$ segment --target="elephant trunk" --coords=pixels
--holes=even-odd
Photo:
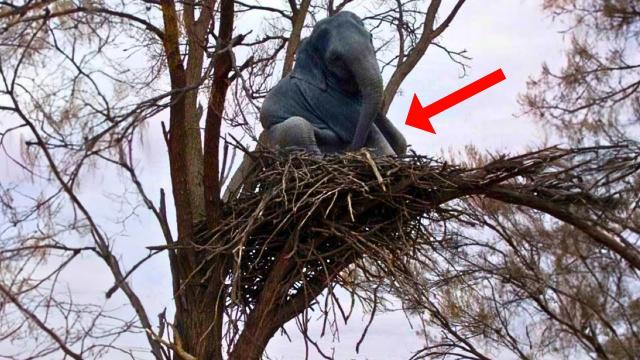
[[[371,48],[364,52],[352,51],[353,58],[348,60],[347,63],[359,88],[362,99],[362,105],[354,136],[350,148],[352,150],[356,150],[361,148],[365,145],[368,135],[373,123],[381,109],[383,97],[383,82],[373,49]]]

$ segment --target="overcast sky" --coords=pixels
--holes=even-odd
[[[562,63],[563,36],[559,33],[560,27],[541,11],[541,0],[468,0],[440,42],[453,50],[466,49],[472,58],[467,76],[462,79],[459,66],[451,62],[441,50],[432,48],[404,83],[390,110],[389,117],[405,135],[415,151],[424,154],[438,154],[445,151],[462,149],[465,145],[472,144],[489,151],[517,152],[544,142],[544,131],[525,117],[517,116],[521,111],[517,103],[518,94],[524,91],[528,77],[538,74],[544,60],[554,68]],[[336,359],[405,359],[422,344],[402,312],[379,315],[370,329],[359,354],[355,354],[355,347],[366,321],[364,315],[356,315],[350,324],[341,328],[339,343],[323,342],[326,346],[335,348]],[[491,72],[501,67],[508,80],[433,118],[432,122],[438,134],[434,135],[406,126],[403,123],[415,92],[424,106]],[[132,282],[152,318],[172,302],[168,264],[165,256],[159,256],[144,265],[132,278]],[[162,238],[157,225],[145,212],[142,217],[131,219],[121,233],[114,238],[114,247],[123,257],[124,265],[129,267],[146,254],[145,246],[160,244]],[[160,135],[159,122],[150,124],[140,167],[145,186],[155,199],[161,186],[171,193],[166,154]],[[104,302],[102,294],[112,285],[112,278],[94,257],[86,257],[70,266],[65,274],[72,282],[72,290],[79,301],[96,302],[96,293],[100,302]],[[102,195],[105,188],[116,194],[120,189],[111,189],[113,182],[108,171],[96,174],[84,184],[83,198],[94,212],[106,219],[113,217],[114,210]],[[304,345],[297,336],[292,344],[285,337],[278,337],[269,344],[268,353],[273,359],[300,359],[304,351]],[[112,309],[127,302],[123,297],[118,295],[105,304]],[[9,169],[6,160],[0,160],[5,175],[0,175],[0,180],[6,181]],[[125,340],[144,347],[144,338],[137,336]],[[0,355],[6,348],[7,344],[0,344]],[[263,24],[247,24],[258,29]],[[311,359],[320,358],[311,351]]]
[[[438,154],[442,151],[462,150],[465,145],[472,144],[484,150],[515,153],[540,144],[545,140],[545,131],[524,116],[517,102],[517,95],[525,91],[527,78],[539,73],[545,60],[552,68],[562,65],[564,42],[560,25],[553,23],[550,16],[542,12],[540,0],[471,0],[466,3],[450,27],[445,31],[442,43],[452,50],[466,49],[472,58],[466,77],[460,78],[460,67],[449,60],[445,53],[436,48],[430,48],[427,54],[402,85],[402,95],[396,96],[388,116],[404,134],[416,152],[424,154]],[[336,359],[406,359],[423,344],[400,311],[376,317],[358,354],[354,351],[368,317],[362,315],[340,330],[340,343],[323,342],[335,348]],[[502,68],[508,80],[432,118],[437,135],[430,134],[403,124],[415,92],[424,106],[498,69]],[[283,338],[273,339],[268,348],[269,355],[276,359],[298,360],[305,349],[301,341],[291,343]],[[310,359],[320,359],[315,354]]]

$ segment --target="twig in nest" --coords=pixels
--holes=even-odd
[[[374,161],[371,156],[371,155],[368,151],[364,150],[364,153],[368,162],[370,165],[377,179],[380,186],[381,186],[382,190],[386,192],[387,190],[382,177]]]

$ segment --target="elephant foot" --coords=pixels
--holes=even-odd
[[[301,117],[292,117],[276,125],[267,130],[269,142],[272,148],[284,149],[287,151],[300,151],[320,157],[322,153],[316,141],[314,130],[314,126],[305,119]]]
[[[373,156],[377,157],[386,156],[395,156],[396,153],[387,140],[378,127],[373,125],[367,139],[365,146]]]

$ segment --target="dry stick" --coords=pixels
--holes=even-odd
[[[531,196],[515,192],[510,189],[495,187],[484,192],[488,197],[505,202],[524,206],[536,209],[572,225],[583,232],[594,240],[617,254],[624,259],[637,270],[640,270],[640,255],[637,249],[627,246],[617,241],[605,233],[595,227],[590,225],[583,220],[575,216],[565,209],[555,206],[547,201],[543,201]]]
[[[374,297],[373,301],[372,308],[368,323],[367,324],[356,346],[356,353],[359,353],[360,347],[365,338],[368,331],[374,319],[377,310],[378,294],[377,296],[378,287],[376,287],[373,294]]]
[[[59,336],[45,324],[34,314],[23,306],[15,296],[7,289],[0,283],[0,292],[5,296],[28,318],[55,341],[63,352],[70,357],[77,360],[82,360],[82,356],[71,350]]]
[[[283,246],[290,246],[297,238],[291,234],[305,234],[318,242],[300,242],[293,258],[297,263],[288,277],[293,285],[301,281],[301,287],[296,287],[298,294],[278,310],[282,320],[296,316],[329,284],[335,281],[347,284],[346,279],[337,277],[340,272],[352,265],[371,281],[380,281],[387,277],[412,287],[420,284],[413,277],[409,261],[419,261],[418,256],[429,257],[421,248],[434,249],[433,235],[425,223],[457,219],[461,214],[461,210],[440,208],[441,204],[470,195],[497,196],[489,192],[504,189],[515,189],[519,195],[532,193],[563,194],[567,187],[575,187],[576,175],[600,177],[604,171],[614,180],[624,168],[608,166],[614,159],[632,157],[638,150],[623,147],[601,148],[595,149],[568,149],[550,148],[505,160],[510,164],[520,164],[520,169],[494,165],[467,169],[449,165],[419,156],[409,156],[403,160],[377,159],[375,165],[384,181],[392,185],[389,192],[379,191],[379,179],[372,171],[369,161],[364,154],[347,154],[343,156],[314,159],[301,154],[282,159],[272,153],[264,152],[258,155],[266,165],[262,172],[255,174],[253,193],[244,193],[227,205],[229,216],[215,237],[221,238],[229,234],[229,246],[254,247],[268,255],[281,253]],[[267,257],[260,256],[264,261],[260,263],[245,255],[232,275],[234,283],[245,286],[243,269],[250,268],[253,274],[268,274],[273,265]],[[585,197],[582,202],[571,205],[590,209],[598,204],[594,197]],[[544,201],[557,208],[563,209],[562,198],[550,197]],[[253,298],[267,296],[258,284],[258,289],[248,293]],[[294,201],[283,204],[282,199],[288,191],[294,191]],[[319,251],[322,241],[336,243],[333,248]],[[319,209],[323,211],[322,220],[308,214]],[[391,218],[384,213],[388,210],[399,211],[397,216]],[[243,315],[247,309],[245,304],[235,304]],[[254,210],[256,202],[264,204],[258,213]],[[611,185],[607,182],[592,191],[597,191]],[[362,255],[371,260],[355,262]],[[269,244],[255,240],[269,238]],[[304,276],[299,270],[304,268],[308,270]],[[345,221],[353,214],[353,222]],[[450,246],[444,240],[441,246]],[[249,291],[244,286],[240,291]],[[299,225],[306,221],[304,228]]]
[[[155,251],[150,251],[150,253],[146,256],[137,262],[124,276],[121,281],[116,282],[106,293],[106,298],[110,298],[120,286],[120,283],[126,281],[129,276],[134,272],[145,262],[155,255],[161,252],[163,250],[153,250]]]
[[[30,130],[35,138],[38,145],[43,152],[54,176],[60,185],[76,207],[78,208],[89,224],[93,237],[101,256],[110,269],[114,277],[129,300],[144,328],[151,328],[151,324],[141,301],[126,282],[122,281],[123,275],[120,269],[119,263],[115,257],[111,252],[107,241],[104,237],[99,228],[88,211],[69,185],[64,179],[37,128],[31,121],[22,111],[15,96],[10,96],[14,106],[16,114],[20,117]],[[148,337],[152,352],[157,359],[162,359],[160,347],[155,343],[151,337]],[[4,74],[2,76],[4,80]]]
[[[174,330],[176,342],[172,343],[156,335],[149,329],[145,329],[148,335],[152,337],[156,341],[164,345],[174,351],[174,352],[180,359],[185,360],[197,360],[197,358],[185,351],[182,345],[181,339],[178,333]]]

